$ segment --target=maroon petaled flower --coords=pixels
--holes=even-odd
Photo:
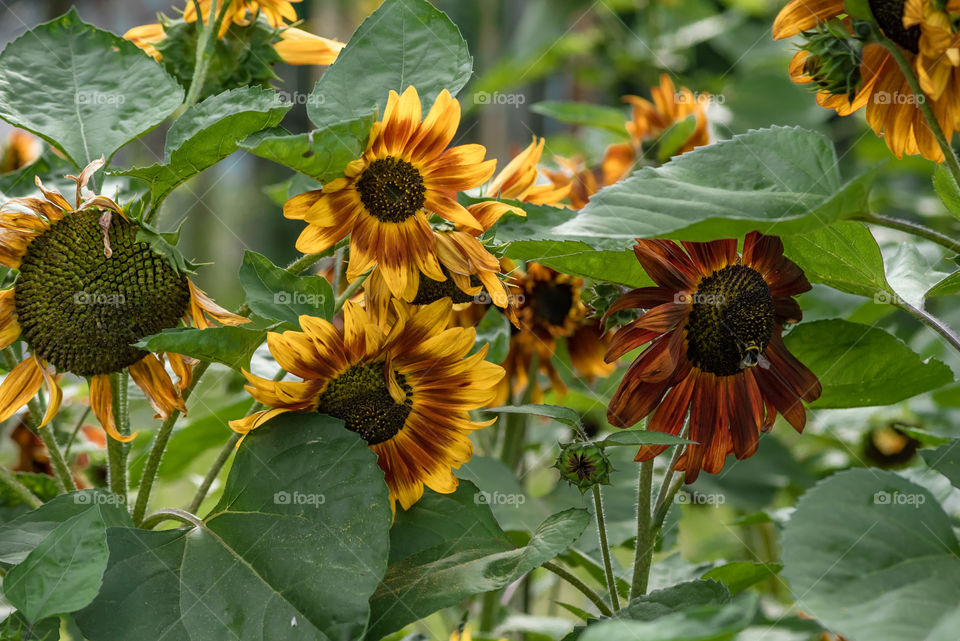
[[[629,308],[641,308],[650,310],[617,332],[605,357],[609,363],[641,345],[650,344],[629,368],[609,406],[608,421],[617,427],[629,427],[652,413],[648,429],[677,435],[689,413],[689,437],[691,441],[675,467],[685,471],[685,482],[692,483],[702,469],[710,473],[720,472],[730,452],[744,460],[756,451],[760,432],[769,431],[779,411],[796,430],[801,432],[807,419],[801,400],[811,402],[819,398],[822,389],[815,375],[788,352],[781,337],[783,323],[800,321],[802,313],[793,296],[811,289],[801,269],[784,256],[781,239],[752,232],[744,240],[742,255],[738,255],[736,239],[683,243],[683,248],[669,240],[638,240],[634,248],[637,259],[658,286],[638,288],[620,297],[606,314]],[[642,446],[635,460],[647,461],[663,452],[667,446]]]

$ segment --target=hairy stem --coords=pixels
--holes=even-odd
[[[638,477],[637,526],[630,596],[631,601],[646,593],[653,554],[655,534],[651,528],[651,507],[652,493],[653,459],[640,463]]]
[[[12,472],[1,466],[0,467],[0,482],[21,500],[32,508],[39,508],[43,503],[33,492],[19,481]]]
[[[942,321],[923,309],[914,307],[905,301],[897,297],[894,302],[896,306],[916,317],[923,323],[938,333],[958,352],[960,352],[960,337]]]
[[[108,467],[108,484],[110,491],[126,500],[127,494],[127,444],[109,437],[107,443]],[[128,375],[125,370],[110,375],[114,419],[118,432],[125,436],[129,434],[128,390]]]
[[[612,616],[613,612],[600,595],[581,580],[573,574],[562,567],[552,562],[548,562],[541,566],[561,578],[584,595],[597,607],[601,614],[608,616]]]
[[[613,571],[610,551],[606,528],[604,511],[601,492],[599,486],[595,485],[591,488],[594,496],[595,512],[595,516],[606,579],[610,601],[614,611],[620,611],[619,597],[617,591],[616,578]]]
[[[856,218],[856,220],[909,233],[941,245],[945,248],[960,254],[960,242],[947,235],[938,232],[913,221],[885,216],[873,213],[869,213]]]
[[[141,526],[145,529],[152,529],[161,522],[173,520],[195,527],[202,527],[202,520],[198,517],[190,512],[174,508],[166,508],[157,511],[144,519]]]

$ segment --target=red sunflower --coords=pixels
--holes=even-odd
[[[619,298],[606,314],[629,308],[650,310],[617,332],[605,357],[611,363],[632,349],[649,344],[629,368],[608,408],[608,421],[618,427],[629,427],[652,413],[647,429],[677,435],[689,416],[689,438],[697,443],[688,445],[674,469],[685,470],[685,482],[692,483],[702,469],[710,473],[720,472],[729,453],[743,460],[756,452],[760,432],[768,432],[779,412],[799,433],[807,420],[802,401],[811,402],[820,397],[821,385],[815,375],[787,351],[782,339],[783,323],[800,321],[802,313],[793,297],[811,288],[801,269],[784,256],[781,239],[752,232],[744,240],[742,255],[738,255],[736,239],[682,243],[682,248],[670,240],[638,240],[634,250],[639,262],[658,286],[635,289]],[[642,446],[635,460],[647,461],[663,452],[667,446]]]

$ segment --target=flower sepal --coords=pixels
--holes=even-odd
[[[554,466],[560,471],[560,477],[579,489],[582,494],[597,485],[610,485],[610,474],[614,469],[602,446],[594,443],[584,442],[561,444],[561,451]]]

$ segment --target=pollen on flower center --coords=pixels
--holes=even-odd
[[[907,28],[903,26],[904,7],[907,0],[868,0],[871,11],[881,29],[886,36],[905,49],[913,53],[919,53],[919,41],[921,33],[919,24]]]
[[[563,325],[574,303],[574,294],[573,287],[567,283],[553,283],[547,282],[538,284],[533,290],[531,303],[534,311],[538,317],[550,325],[559,326]]]
[[[773,299],[768,285],[759,272],[743,265],[729,265],[702,279],[692,295],[692,303],[686,330],[688,358],[696,367],[719,376],[730,376],[758,363],[771,338],[774,320]]]
[[[373,161],[363,172],[355,185],[365,209],[382,222],[400,223],[414,215],[424,207],[426,188],[421,174],[415,166],[403,160],[391,156]]]
[[[329,383],[318,399],[318,411],[331,415],[344,421],[346,428],[360,435],[370,446],[389,440],[401,430],[412,409],[412,388],[401,374],[394,372],[397,382],[407,395],[403,403],[397,403],[391,395],[386,383],[384,371],[384,360],[372,363],[360,363],[353,365]]]
[[[137,227],[115,214],[108,232],[113,255],[108,259],[104,252],[104,236],[98,224],[100,211],[86,210],[70,214],[31,242],[22,261],[15,289],[15,309],[22,336],[37,356],[50,362],[59,370],[85,376],[117,372],[141,359],[147,353],[130,345],[144,337],[177,325],[187,308],[190,296],[187,279],[144,243],[136,241]]]

